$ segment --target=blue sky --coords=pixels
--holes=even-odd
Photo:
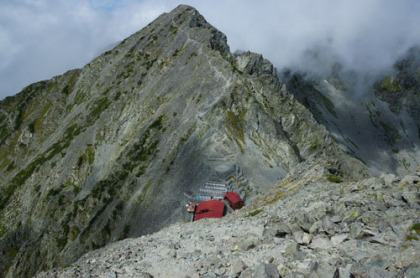
[[[346,0],[265,0],[261,1],[249,0],[187,0],[183,1],[171,0],[0,0],[0,99],[17,93],[24,87],[36,81],[47,79],[71,69],[82,67],[112,44],[122,40],[146,25],[163,12],[168,12],[182,2],[198,9],[210,23],[226,34],[232,51],[239,49],[261,53],[279,68],[290,66],[315,71],[323,67],[318,61],[309,61],[304,57],[309,49],[322,48],[325,55],[323,63],[327,65],[331,55],[350,68],[362,71],[373,72],[390,69],[393,62],[412,45],[420,43],[420,1],[412,0]]]

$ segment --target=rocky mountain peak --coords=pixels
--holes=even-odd
[[[238,192],[248,206],[277,184],[293,183],[290,192],[296,192],[311,184],[327,180],[335,183],[367,177],[368,167],[346,151],[304,105],[296,101],[287,84],[278,79],[275,67],[261,55],[250,52],[231,54],[225,35],[213,27],[192,7],[181,5],[171,12],[163,15],[110,50],[102,54],[84,67],[29,86],[15,96],[0,102],[0,189],[0,246],[3,253],[0,259],[1,276],[16,277],[31,276],[41,271],[70,264],[87,252],[128,237],[136,237],[155,232],[174,223],[188,222],[189,218],[184,211],[184,192],[197,192],[205,182],[226,182],[226,177],[235,176],[242,179],[230,183],[230,190]],[[283,195],[279,194],[272,201],[280,200]]]
[[[180,5],[170,13],[176,18],[186,18],[185,23],[191,28],[204,28],[210,30],[211,34],[210,39],[210,45],[212,49],[220,51],[221,54],[226,56],[230,54],[230,50],[227,43],[227,39],[226,35],[221,32],[208,23],[205,19],[195,8],[185,5]]]

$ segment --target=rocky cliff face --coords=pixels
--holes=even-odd
[[[142,30],[128,38],[84,67],[29,86],[15,96],[0,102],[0,186],[1,190],[0,203],[0,272],[3,277],[25,277],[50,268],[69,265],[86,252],[123,238],[137,236],[156,231],[174,222],[183,221],[182,193],[187,190],[194,190],[206,181],[217,181],[239,168],[249,179],[247,186],[237,185],[236,189],[249,201],[262,194],[287,175],[305,178],[302,169],[318,173],[307,177],[308,181],[331,179],[335,181],[358,178],[366,175],[366,165],[344,153],[325,128],[316,122],[310,111],[294,99],[284,83],[279,80],[272,64],[260,55],[249,53],[234,56],[229,50],[225,35],[213,27],[192,7],[180,6],[172,12],[161,16]]]
[[[296,98],[310,110],[319,123],[324,125],[347,152],[359,158],[370,166],[372,173],[390,172],[402,175],[415,171],[420,165],[420,116],[418,108],[420,104],[420,54],[418,47],[414,47],[403,57],[395,63],[393,72],[379,78],[369,86],[361,88],[353,83],[352,73],[345,72],[336,65],[332,75],[325,79],[309,78],[303,73],[290,75],[286,77],[289,90]]]

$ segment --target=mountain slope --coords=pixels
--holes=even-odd
[[[415,171],[420,165],[420,116],[418,108],[420,104],[420,62],[419,47],[414,47],[394,65],[394,71],[388,75],[378,78],[371,85],[362,87],[356,85],[355,74],[342,71],[338,65],[332,75],[325,79],[307,78],[303,73],[291,75],[286,78],[290,92],[311,111],[315,118],[330,131],[332,135],[348,152],[364,161],[370,167],[372,172],[377,175],[382,172],[390,172],[402,175]]]
[[[235,187],[249,201],[266,191],[288,174],[297,177],[305,174],[301,169],[316,169],[317,174],[310,179],[354,179],[366,175],[366,166],[342,151],[323,126],[317,123],[310,112],[289,94],[285,85],[279,80],[272,64],[258,55],[249,52],[239,56],[231,54],[224,35],[213,27],[192,7],[180,6],[170,13],[161,16],[142,30],[131,36],[113,49],[106,52],[81,69],[70,71],[61,76],[29,86],[16,96],[7,98],[0,103],[1,120],[0,151],[1,194],[0,201],[0,245],[3,255],[0,259],[1,276],[16,277],[29,276],[52,267],[68,265],[86,252],[116,240],[154,232],[174,222],[184,221],[182,192],[195,189],[205,182],[221,180],[239,168],[250,181]]]
[[[384,175],[380,177],[340,184],[325,182],[314,182],[292,194],[295,182],[279,184],[258,200],[259,205],[233,212],[222,219],[205,219],[190,223],[175,224],[158,232],[142,237],[123,240],[86,254],[73,264],[65,269],[57,268],[36,277],[187,277],[277,277],[290,278],[299,277],[340,278],[363,277],[397,277],[418,278],[420,273],[420,242],[417,237],[420,232],[419,204],[420,200],[419,192],[420,172],[414,176],[406,176],[401,179],[393,175]],[[281,198],[276,200],[278,194],[282,194]]]

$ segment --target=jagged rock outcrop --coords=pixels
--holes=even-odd
[[[213,27],[193,8],[181,5],[170,13],[161,16],[142,30],[131,36],[84,67],[29,86],[17,95],[0,102],[0,193],[0,276],[23,277],[55,267],[68,265],[87,252],[123,238],[137,236],[156,231],[174,222],[183,221],[182,191],[198,188],[205,181],[221,178],[231,169],[240,168],[250,177],[247,186],[238,189],[248,201],[265,192],[289,173],[303,174],[297,169],[306,169],[317,172],[316,180],[328,179],[333,180],[355,179],[366,175],[366,166],[343,152],[324,127],[318,124],[310,112],[290,95],[286,86],[277,78],[274,66],[260,55],[249,52],[241,55],[231,55],[224,34]],[[260,271],[271,271],[266,267]]]
[[[315,182],[302,187],[302,181],[285,181],[257,200],[252,207],[233,212],[222,219],[205,219],[186,224],[176,224],[150,235],[134,239],[127,239],[86,254],[74,264],[64,269],[57,269],[38,275],[39,278],[68,277],[244,277],[338,277],[346,278],[355,277],[403,277],[412,278],[419,277],[420,271],[420,213],[420,175],[408,176],[402,178],[389,174],[380,177],[340,184],[324,182]]]

